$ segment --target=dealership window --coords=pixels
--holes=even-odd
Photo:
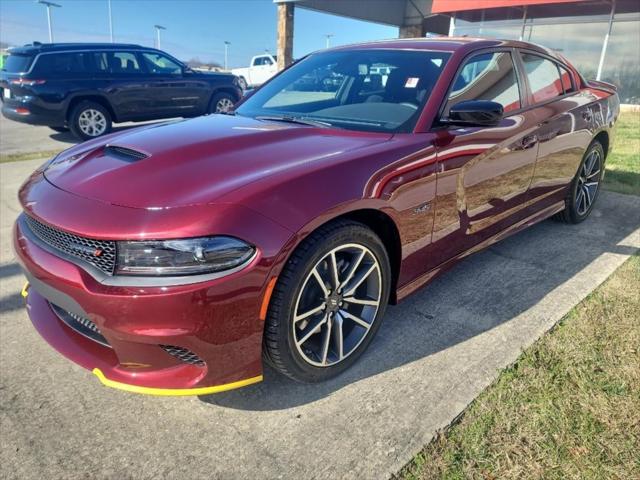
[[[602,18],[597,21],[574,23],[541,24],[536,21],[525,30],[525,40],[545,46],[559,52],[565,57],[587,78],[596,78],[597,69],[603,43],[608,27],[608,18]]]
[[[618,92],[621,103],[634,104],[640,104],[640,16],[631,14],[627,15],[620,14],[615,17],[602,71],[601,80],[615,84],[618,88]]]
[[[506,112],[512,111],[520,108],[520,94],[517,79],[511,54],[507,52],[493,52],[475,55],[464,64],[455,81],[449,96],[446,112],[455,104],[467,100],[485,100],[494,101],[501,104]]]
[[[584,11],[585,15],[561,16],[538,15],[553,8],[548,6],[530,7],[523,27],[522,10],[513,8],[509,9],[506,18],[496,19],[495,11],[491,9],[479,9],[463,13],[464,18],[456,18],[455,23],[454,35],[462,35],[509,39],[520,39],[543,45],[559,52],[573,64],[586,79],[597,79],[599,62],[609,25],[612,2],[585,1],[580,8],[573,11]],[[600,79],[617,85],[621,102],[640,104],[640,14],[637,10],[638,0],[616,0],[615,9],[610,37],[606,50]],[[558,6],[559,11],[567,10]]]
[[[522,58],[530,87],[534,103],[540,103],[554,98],[563,94],[563,89],[558,68],[556,63],[539,56],[530,54],[523,54]]]

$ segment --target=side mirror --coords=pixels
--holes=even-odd
[[[486,127],[497,126],[503,118],[504,111],[503,106],[499,103],[491,101],[478,100],[463,101],[452,106],[449,111],[449,117],[441,120],[446,124],[466,126],[479,126]]]

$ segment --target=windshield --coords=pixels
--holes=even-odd
[[[408,131],[412,129],[450,54],[445,52],[390,50],[354,50],[317,53],[305,58],[258,90],[236,110],[237,114],[250,117],[279,117],[322,122],[335,127],[355,130],[393,132]]]
[[[33,56],[27,55],[10,55],[5,58],[5,62],[2,70],[12,73],[19,73],[28,72]]]

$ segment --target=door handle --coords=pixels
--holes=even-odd
[[[528,149],[534,147],[538,142],[538,136],[536,135],[530,135],[524,137],[521,142],[522,149]]]

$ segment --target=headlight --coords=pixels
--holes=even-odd
[[[250,259],[255,251],[255,247],[235,238],[223,236],[214,237],[158,241],[133,241],[117,242],[117,261],[116,274],[127,275],[138,275],[177,276],[218,272],[231,269],[241,265]]]

